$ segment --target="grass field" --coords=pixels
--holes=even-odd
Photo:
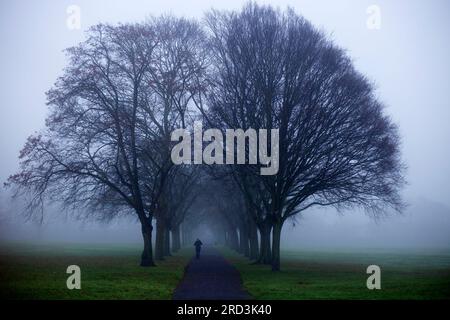
[[[446,251],[441,253],[386,251],[373,250],[368,252],[354,251],[282,251],[282,272],[272,273],[269,266],[251,265],[248,259],[228,249],[220,248],[221,252],[241,273],[244,286],[255,299],[450,299],[450,254]],[[184,268],[192,254],[192,248],[184,249],[172,257],[158,263],[159,267],[153,268],[139,268],[140,246],[128,245],[44,245],[16,244],[0,247],[0,294],[3,298],[16,299],[170,299],[174,289],[183,276]],[[81,290],[67,290],[66,285],[66,267],[72,263],[81,267]],[[371,263],[381,266],[381,290],[367,290],[366,285],[366,269]]]
[[[269,266],[255,265],[249,264],[249,260],[228,249],[221,249],[225,257],[240,270],[245,289],[256,299],[450,299],[450,254],[446,252],[437,252],[433,253],[421,252],[390,251],[372,250],[364,252],[350,251],[306,251],[302,252],[294,251],[282,251],[282,271],[278,273],[271,272]],[[375,264],[381,267],[381,290],[368,290],[366,286],[367,276],[366,271],[367,265]]]
[[[140,246],[84,245],[43,245],[35,246],[22,244],[0,248],[0,294],[3,298],[14,299],[171,299],[172,293],[174,289],[183,276],[184,268],[190,257],[191,251],[182,250],[177,254],[158,263],[159,267],[153,268],[143,268],[139,266]],[[68,290],[66,286],[67,276],[66,267],[73,264],[78,265],[81,269],[81,290]]]

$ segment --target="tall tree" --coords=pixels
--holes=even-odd
[[[385,114],[372,85],[365,77],[355,70],[350,59],[322,33],[317,30],[307,21],[290,10],[280,12],[268,6],[249,4],[239,12],[213,12],[208,15],[213,71],[212,86],[208,99],[210,116],[232,128],[279,129],[279,172],[272,176],[259,176],[259,166],[246,165],[239,175],[250,175],[264,186],[264,203],[268,204],[265,214],[272,227],[272,270],[280,270],[280,237],[283,224],[289,218],[313,206],[335,206],[339,208],[362,206],[377,215],[388,207],[401,211],[402,203],[399,193],[403,180],[397,128]]]
[[[38,134],[30,137],[21,152],[21,171],[9,178],[9,184],[17,186],[17,193],[28,194],[30,214],[36,214],[42,206],[44,198],[70,205],[77,210],[97,208],[96,213],[112,218],[119,211],[133,212],[140,221],[144,243],[144,248],[141,259],[141,266],[154,266],[152,247],[152,220],[161,210],[164,185],[171,167],[170,158],[170,131],[186,124],[189,102],[199,89],[196,84],[202,71],[201,50],[202,33],[196,22],[170,17],[163,17],[140,24],[128,24],[116,26],[100,25],[90,28],[88,39],[79,45],[67,50],[69,63],[55,85],[46,95],[50,111],[45,130]]]
[[[164,16],[154,20],[155,32],[158,39],[158,44],[154,51],[154,62],[150,71],[145,77],[152,94],[149,98],[148,103],[144,104],[144,111],[151,119],[150,123],[154,125],[149,132],[158,137],[158,143],[155,145],[155,139],[147,139],[149,152],[145,155],[149,160],[150,167],[156,165],[159,173],[156,177],[151,173],[155,170],[150,169],[148,175],[142,178],[149,182],[149,192],[153,194],[155,201],[154,213],[157,221],[157,230],[155,248],[155,257],[160,260],[169,253],[169,227],[167,223],[170,215],[169,209],[171,205],[170,190],[166,185],[173,169],[173,164],[170,157],[172,147],[171,134],[175,129],[184,128],[191,128],[196,117],[194,105],[194,98],[203,95],[203,85],[206,69],[207,58],[204,43],[204,34],[199,25],[195,22],[182,18],[177,18],[169,16]],[[155,153],[155,147],[159,150]]]
[[[152,227],[151,223],[152,213],[149,209],[147,196],[142,190],[139,137],[140,133],[139,121],[141,98],[147,90],[143,80],[151,65],[153,51],[157,44],[153,28],[149,25],[123,25],[116,27],[105,25],[99,25],[90,29],[88,39],[79,45],[67,50],[69,61],[63,76],[59,78],[54,87],[47,94],[47,100],[50,107],[50,114],[46,122],[47,129],[38,135],[30,137],[21,152],[21,172],[10,177],[9,181],[31,196],[29,208],[34,210],[41,206],[44,198],[60,201],[80,207],[97,203],[114,203],[132,208],[141,223],[144,245],[141,261],[142,266],[154,266],[151,241]]]

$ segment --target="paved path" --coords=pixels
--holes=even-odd
[[[203,246],[200,259],[192,259],[186,268],[184,277],[176,289],[173,295],[173,300],[187,300],[200,299],[223,300],[251,299],[251,296],[243,290],[240,274],[233,266],[228,263],[216,249]]]

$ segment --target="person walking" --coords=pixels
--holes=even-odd
[[[198,238],[197,239],[194,244],[196,253],[196,259],[199,259],[200,258],[200,254],[202,243]]]

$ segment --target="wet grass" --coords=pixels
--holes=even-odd
[[[420,299],[450,299],[450,254],[446,252],[415,252],[370,250],[365,252],[345,251],[288,251],[282,252],[282,271],[277,273],[272,272],[269,266],[250,264],[248,259],[228,249],[222,248],[222,252],[229,261],[240,271],[245,289],[256,299]],[[381,267],[381,290],[368,290],[366,286],[367,276],[366,271],[367,265],[375,264]]]
[[[192,254],[191,250],[183,250],[162,262],[158,262],[158,267],[150,267],[144,268],[139,266],[139,261],[141,250],[140,245],[76,245],[72,244],[62,245],[42,245],[16,244],[1,247],[0,252],[0,294],[2,298],[13,299],[171,299],[173,291],[183,276],[184,268]],[[66,270],[69,265],[78,265],[81,269],[81,290],[69,290],[66,286],[67,277]]]

